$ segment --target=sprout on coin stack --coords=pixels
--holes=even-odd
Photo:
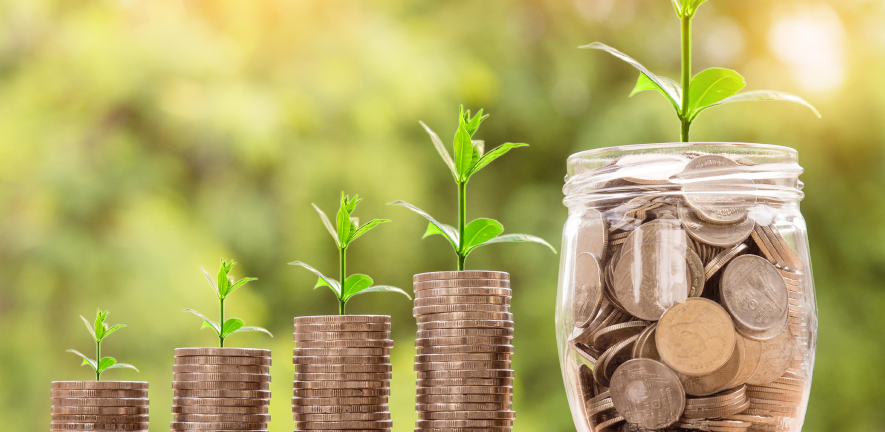
[[[170,426],[172,431],[219,430],[237,430],[266,431],[269,417],[271,351],[265,349],[237,348],[224,347],[225,339],[235,333],[255,331],[271,334],[261,327],[246,326],[240,318],[225,318],[225,301],[232,293],[255,279],[246,277],[238,281],[230,274],[236,262],[222,260],[215,280],[203,269],[213,291],[219,300],[220,314],[217,322],[192,309],[184,309],[203,319],[203,328],[211,328],[218,337],[219,348],[175,348],[174,380],[172,384],[174,393],[172,409],[174,419]]]
[[[406,292],[393,286],[375,285],[371,277],[360,274],[346,276],[346,254],[348,246],[376,226],[389,221],[376,219],[362,225],[353,214],[361,199],[357,196],[351,198],[343,193],[334,225],[316,205],[313,205],[339,249],[339,280],[329,278],[314,268],[300,261],[289,263],[307,269],[319,278],[315,288],[327,287],[337,296],[339,315],[295,317],[294,322],[294,341],[293,362],[296,367],[292,408],[297,430],[305,431],[354,430],[389,430],[393,427],[388,404],[392,366],[390,362],[390,350],[393,345],[390,335],[391,320],[389,316],[369,315],[345,315],[346,305],[354,296],[376,292],[396,292],[411,298]]]
[[[105,430],[147,431],[149,422],[148,407],[148,383],[128,381],[100,381],[101,374],[109,369],[126,368],[137,370],[134,366],[118,362],[112,357],[101,357],[101,343],[108,336],[126,325],[120,324],[112,326],[105,323],[109,313],[99,309],[93,324],[81,316],[95,343],[96,358],[94,360],[73,349],[67,350],[83,358],[82,365],[91,367],[95,374],[95,381],[59,381],[51,383],[52,413],[51,431]]]
[[[484,153],[484,142],[472,139],[485,118],[481,110],[475,116],[461,107],[453,145],[453,159],[437,135],[421,122],[443,160],[450,169],[458,189],[458,229],[440,222],[413,205],[399,200],[390,204],[406,207],[427,219],[430,223],[424,236],[441,235],[452,245],[458,258],[457,270],[414,275],[415,306],[413,312],[418,321],[417,352],[414,369],[418,372],[416,409],[419,415],[416,431],[508,431],[513,425],[515,413],[512,409],[512,396],[514,372],[511,368],[513,320],[510,310],[511,293],[509,273],[490,271],[465,271],[466,258],[477,248],[495,243],[524,242],[540,243],[555,251],[546,241],[537,237],[523,234],[502,235],[504,228],[497,220],[481,218],[466,223],[466,186],[474,174],[513,148],[528,146],[524,144],[506,143]]]

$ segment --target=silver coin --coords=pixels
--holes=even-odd
[[[577,256],[575,265],[574,288],[575,291],[573,304],[574,326],[583,328],[588,326],[590,322],[598,312],[602,302],[603,288],[602,269],[597,255],[590,253],[583,253]]]
[[[691,209],[683,204],[678,207],[679,217],[688,234],[692,237],[705,244],[720,247],[728,247],[742,242],[748,238],[753,231],[755,223],[750,217],[746,217],[738,222],[726,224],[718,224],[710,223],[702,219]]]
[[[616,370],[611,379],[611,395],[612,401],[619,414],[629,422],[650,429],[660,429],[671,425],[677,421],[685,408],[685,395],[681,382],[675,373],[662,363],[648,359],[634,359],[623,364]]]
[[[684,171],[677,176],[684,186],[682,188],[686,203],[694,209],[700,218],[712,223],[726,224],[739,222],[747,217],[749,209],[755,205],[756,200],[755,195],[748,193],[743,194],[734,193],[735,189],[744,187],[749,192],[754,191],[753,180],[734,178],[740,171],[741,165],[726,157],[717,155],[705,155],[694,159],[687,165]]]
[[[732,316],[739,331],[743,328],[755,332],[763,332],[782,329],[786,322],[788,313],[788,292],[783,279],[773,265],[763,258],[753,255],[745,255],[733,259],[723,270],[720,288],[722,303]],[[776,332],[772,337],[777,336]]]

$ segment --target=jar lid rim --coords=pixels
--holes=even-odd
[[[733,149],[762,150],[781,152],[785,154],[798,155],[798,151],[790,147],[768,144],[737,142],[668,142],[666,143],[656,143],[634,144],[608,147],[586,150],[575,153],[569,156],[568,160],[583,158],[615,152],[631,152],[651,150],[696,149],[708,149],[711,147],[716,147]]]

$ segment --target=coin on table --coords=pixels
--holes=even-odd
[[[697,376],[692,376],[681,374],[679,376],[686,394],[694,396],[707,396],[715,394],[729,388],[729,384],[735,380],[740,372],[745,362],[745,358],[746,354],[742,338],[738,336],[736,339],[735,348],[730,358],[723,366],[708,374]]]
[[[455,279],[498,279],[509,280],[509,273],[503,272],[470,270],[472,271],[445,271],[417,274],[413,276],[413,282],[433,281]]]
[[[717,155],[705,155],[694,159],[687,165],[684,171],[677,176],[682,183],[686,203],[694,210],[700,218],[712,223],[724,224],[735,223],[745,219],[750,208],[755,205],[756,199],[754,194],[726,193],[737,188],[746,187],[748,192],[752,190],[754,184],[752,180],[732,177],[741,172],[741,165],[726,157]],[[708,179],[715,176],[717,179]]]
[[[685,394],[679,379],[675,373],[663,364],[653,360],[645,359],[634,359],[623,364],[616,370],[611,379],[611,397],[615,407],[620,415],[628,422],[650,429],[658,429],[666,427],[676,422],[679,418],[685,406]]]
[[[723,366],[729,359],[734,351],[736,334],[730,315],[718,304],[710,300],[702,298],[691,298],[668,309],[661,318],[657,326],[655,340],[657,349],[663,361],[677,372],[694,376],[709,374]]]
[[[786,323],[788,311],[788,292],[783,279],[773,265],[763,258],[753,255],[744,255],[734,259],[724,268],[720,285],[721,297],[724,305],[732,315],[737,324],[738,330],[747,329],[759,336],[757,332],[767,332],[773,329],[780,330]],[[776,332],[771,337],[777,336]]]
[[[690,271],[687,267],[686,257],[683,251],[669,246],[665,243],[643,243],[620,257],[613,276],[613,291],[619,303],[632,315],[642,320],[651,321],[658,321],[666,310],[672,306],[685,300],[688,296],[690,285],[688,277]]]
[[[741,243],[747,239],[753,231],[755,223],[750,217],[746,217],[737,222],[725,224],[710,223],[698,217],[694,210],[684,205],[679,205],[678,210],[680,219],[688,234],[692,237],[705,244],[718,247],[729,247]]]
[[[770,383],[787,372],[796,354],[797,346],[796,340],[788,328],[779,335],[772,339],[761,342],[761,356],[759,364],[756,370],[746,382],[752,385],[760,385]]]
[[[598,311],[602,302],[603,288],[602,273],[602,269],[597,255],[590,253],[582,253],[576,258],[574,282],[575,297],[573,305],[574,322],[576,327],[587,327]]]

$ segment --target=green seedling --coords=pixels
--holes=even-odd
[[[689,142],[691,126],[700,114],[710,108],[735,102],[756,101],[786,101],[800,104],[810,108],[815,115],[820,118],[820,113],[809,103],[800,97],[789,93],[767,90],[740,92],[746,84],[743,76],[733,70],[721,68],[707,69],[692,77],[692,21],[698,9],[706,0],[671,0],[681,24],[681,51],[682,55],[681,76],[681,84],[669,78],[655,74],[634,59],[610,46],[597,42],[578,48],[602,50],[626,62],[640,71],[639,79],[630,96],[649,90],[656,90],[674,107],[681,123],[680,137],[683,142]]]
[[[272,337],[272,334],[267,330],[263,328],[254,326],[245,326],[244,321],[238,318],[230,318],[225,320],[224,315],[225,299],[235,291],[248,283],[258,279],[247,277],[237,281],[230,275],[231,270],[237,264],[233,260],[225,261],[222,257],[219,273],[218,271],[217,280],[212,278],[206,270],[201,268],[219,301],[220,307],[220,318],[218,322],[213,321],[194,309],[184,309],[184,311],[193,313],[203,319],[203,323],[201,328],[210,328],[215,331],[219,339],[219,346],[224,347],[225,339],[232,334],[242,332],[258,331],[266,333]]]
[[[110,327],[105,321],[109,313],[108,311],[102,311],[98,309],[93,326],[84,316],[80,316],[92,337],[96,345],[96,359],[92,360],[83,354],[75,350],[71,349],[66,351],[80,356],[83,360],[81,364],[91,366],[95,373],[96,381],[100,381],[101,374],[108,369],[121,368],[129,368],[138,371],[138,369],[132,365],[123,363],[118,363],[113,357],[101,357],[101,342],[108,336],[121,328],[126,327],[124,324],[118,324]]]
[[[406,207],[428,220],[429,224],[424,236],[441,235],[453,246],[458,258],[458,271],[464,270],[466,260],[469,254],[479,247],[497,243],[520,242],[533,242],[545,245],[556,253],[555,249],[541,238],[524,234],[514,234],[502,235],[505,229],[500,222],[492,219],[482,218],[466,223],[466,186],[473,175],[512,149],[529,145],[520,143],[505,143],[488,152],[484,152],[484,142],[472,139],[480,125],[489,115],[483,115],[482,109],[472,118],[469,110],[465,112],[461,105],[458,128],[455,134],[453,146],[454,159],[449,154],[447,149],[438,135],[422,122],[419,122],[429,135],[440,156],[449,168],[458,187],[458,228],[441,223],[422,210],[404,201],[396,201],[389,204]]]
[[[339,314],[344,316],[347,302],[355,296],[362,294],[377,292],[395,292],[400,293],[411,299],[409,295],[400,288],[384,285],[373,285],[374,281],[371,277],[362,274],[346,275],[346,251],[351,243],[377,226],[390,220],[376,219],[360,226],[358,218],[351,216],[361,200],[356,194],[352,199],[342,192],[340,206],[334,225],[320,208],[314,204],[314,208],[318,213],[328,231],[334,240],[339,252],[339,280],[327,277],[317,270],[305,263],[298,261],[291,262],[288,264],[303,267],[318,276],[318,281],[314,288],[327,287],[335,293],[339,303]],[[339,281],[344,281],[343,286]]]

